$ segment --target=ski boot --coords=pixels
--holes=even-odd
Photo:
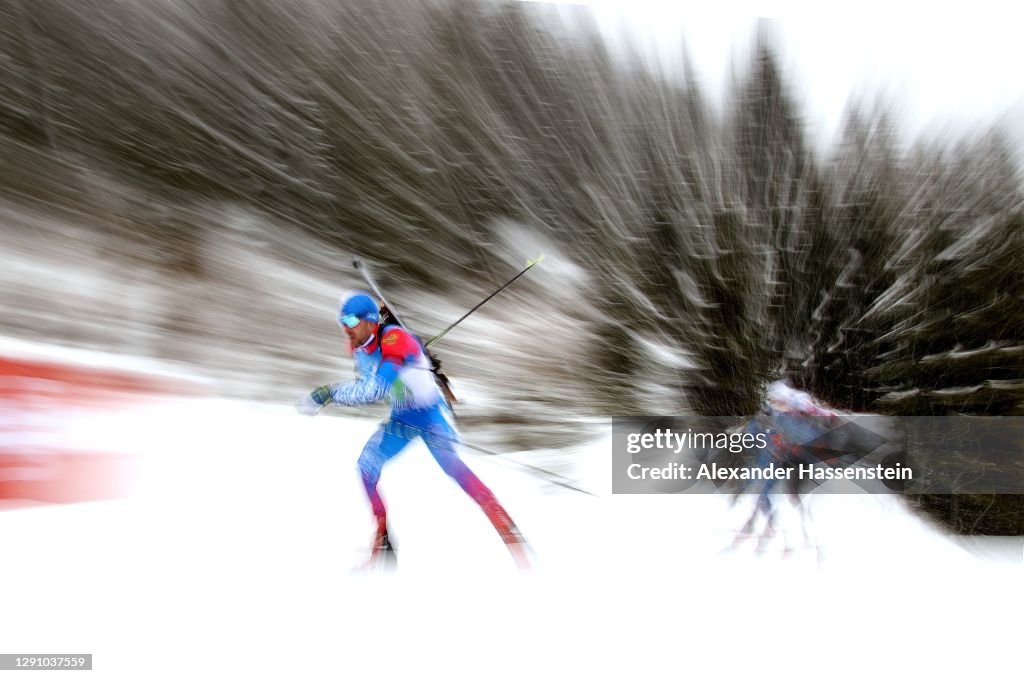
[[[378,519],[375,534],[371,546],[369,559],[360,567],[361,571],[393,569],[397,563],[397,559],[395,549],[389,537],[389,533],[385,519]]]

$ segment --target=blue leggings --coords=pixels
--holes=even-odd
[[[367,442],[358,460],[358,464],[364,486],[375,516],[379,519],[385,519],[386,509],[377,489],[383,465],[397,455],[416,438],[422,437],[431,453],[444,472],[454,479],[467,494],[483,508],[494,502],[494,495],[465,464],[459,457],[455,449],[459,437],[439,407],[420,411],[404,411],[398,415],[394,414]]]

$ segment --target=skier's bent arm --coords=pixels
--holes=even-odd
[[[345,406],[355,406],[372,404],[385,398],[390,388],[398,376],[399,368],[392,362],[382,362],[373,376],[350,383],[330,385],[329,398],[332,403]]]
[[[298,406],[299,411],[308,415],[316,415],[325,405],[334,404],[348,406],[368,405],[384,399],[398,378],[401,366],[415,361],[421,346],[414,338],[403,330],[393,330],[384,335],[381,344],[381,352],[382,360],[373,376],[363,378],[355,382],[326,385],[317,388],[303,399]]]

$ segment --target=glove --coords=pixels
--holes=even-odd
[[[319,387],[302,399],[296,407],[299,413],[309,416],[316,416],[322,408],[331,402],[330,386],[324,385]]]

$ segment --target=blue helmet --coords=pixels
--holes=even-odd
[[[380,319],[379,309],[375,300],[368,294],[364,292],[355,292],[344,297],[338,316],[338,323],[344,327],[354,327],[364,320],[378,323]]]

